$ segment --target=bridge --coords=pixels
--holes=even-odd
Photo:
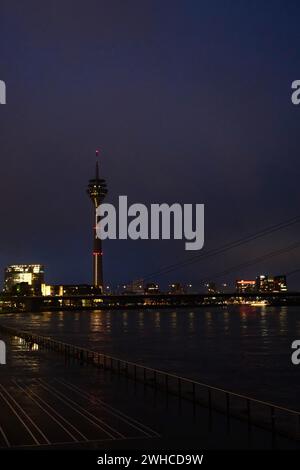
[[[209,293],[187,294],[171,294],[167,293],[155,294],[91,295],[38,296],[25,296],[3,295],[0,298],[0,305],[3,311],[31,311],[38,312],[38,311],[78,309],[88,309],[147,308],[195,307],[221,305],[250,303],[256,301],[266,301],[271,305],[300,305],[300,292],[290,292],[281,292],[271,293],[267,292],[257,293],[253,292],[249,293]]]

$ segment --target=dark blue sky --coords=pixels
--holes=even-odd
[[[85,192],[87,183],[94,171],[94,149],[99,146],[103,153],[101,170],[107,179],[109,191],[107,202],[116,202],[119,193],[128,195],[130,202],[157,202],[204,203],[206,207],[205,251],[299,214],[300,131],[300,108],[293,106],[290,99],[292,81],[300,78],[300,3],[296,1],[173,1],[105,1],[100,0],[52,2],[4,0],[1,4],[0,35],[0,78],[7,83],[7,105],[0,107],[1,204],[0,209],[0,270],[7,264],[21,262],[42,262],[47,266],[47,282],[89,282],[91,278],[91,204]],[[140,277],[159,268],[190,256],[182,242],[154,241],[135,242],[109,241],[104,244],[104,266],[106,280],[116,283]],[[196,281],[231,266],[299,240],[300,224],[220,257],[200,262],[161,279]],[[300,267],[300,253],[296,251],[232,274],[223,280],[233,281],[237,277],[252,277],[258,272],[287,272]],[[300,277],[294,276],[291,280],[292,287],[299,287]]]

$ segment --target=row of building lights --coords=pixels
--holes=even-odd
[[[43,295],[47,296],[56,295],[58,296],[80,294],[85,295],[102,293],[97,287],[86,285],[57,285],[51,286],[45,284],[44,275],[44,266],[39,264],[29,265],[9,265],[5,270],[4,292],[28,295]],[[236,281],[236,291],[241,293],[260,292],[287,292],[286,276],[282,275],[278,276],[260,275],[254,280],[248,280],[240,279]],[[128,284],[117,286],[116,292],[126,294],[159,293],[160,289],[158,284],[154,282],[144,284],[144,280],[138,280]],[[169,285],[167,293],[180,294],[193,291],[193,284],[189,283],[185,285],[176,282]],[[209,282],[204,285],[208,293],[223,293],[228,287],[227,283],[222,283],[219,289],[214,282]],[[106,284],[104,292],[109,294],[113,291],[110,286]]]

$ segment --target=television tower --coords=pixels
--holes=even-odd
[[[102,240],[97,237],[96,228],[97,222],[97,218],[96,211],[99,206],[105,197],[107,193],[107,189],[105,179],[99,178],[99,165],[98,160],[99,154],[99,150],[96,150],[96,170],[94,179],[90,179],[88,184],[87,193],[92,201],[94,208],[94,216],[93,239],[94,239],[93,246],[93,285],[103,291],[103,268],[102,259],[103,255],[102,248]]]

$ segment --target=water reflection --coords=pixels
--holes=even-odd
[[[230,316],[228,311],[224,311],[223,315],[224,325],[224,333],[227,335],[229,332],[229,322]]]
[[[249,309],[245,306],[242,306],[240,310],[240,325],[242,337],[243,335],[247,335],[247,331],[248,325],[247,325]]]
[[[285,306],[281,306],[279,312],[279,317],[280,331],[280,335],[285,335],[287,331],[287,316],[288,308]]]
[[[128,333],[128,314],[125,310],[122,315],[123,319],[122,326],[123,324],[123,331],[124,333]]]
[[[206,311],[205,314],[206,323],[207,329],[211,329],[213,326],[212,317],[212,313],[210,311]]]
[[[154,317],[154,325],[155,329],[160,329],[161,323],[160,316],[160,312],[155,312]]]
[[[178,329],[177,328],[177,312],[175,311],[174,310],[171,314],[171,331],[174,335],[174,330]]]
[[[145,329],[144,328],[144,311],[139,311],[138,314],[138,328],[141,330]]]
[[[262,308],[261,307],[260,316],[260,324],[261,322],[260,332],[262,337],[268,337],[269,333],[268,329],[267,314],[265,308],[266,307]]]
[[[194,312],[189,312],[188,319],[189,317],[189,321],[188,326],[190,332],[193,333],[195,332],[195,316]]]
[[[92,312],[90,316],[90,328],[92,332],[98,332],[102,330],[103,328],[102,314]]]

